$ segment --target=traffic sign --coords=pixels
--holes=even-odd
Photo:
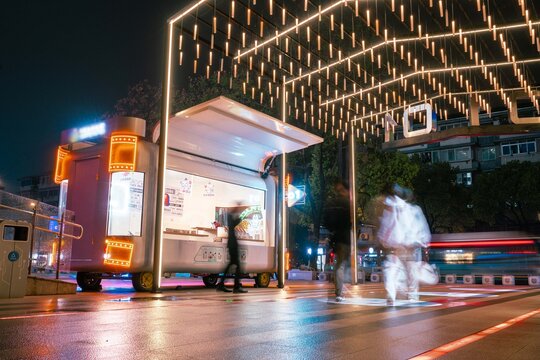
[[[305,185],[300,185],[294,186],[291,184],[288,185],[287,200],[288,206],[291,207],[295,205],[304,205],[305,203],[306,192],[305,191]]]

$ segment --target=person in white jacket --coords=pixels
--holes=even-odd
[[[379,230],[377,235],[380,242],[388,251],[384,265],[384,272],[385,286],[387,293],[387,305],[394,305],[398,292],[406,293],[409,300],[419,301],[419,270],[421,262],[421,248],[428,245],[431,237],[427,222],[420,207],[409,203],[412,199],[412,192],[395,184],[393,194],[386,197],[385,202],[385,208],[381,217]]]

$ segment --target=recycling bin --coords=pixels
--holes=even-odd
[[[26,286],[30,253],[30,241],[32,230],[32,226],[28,223],[20,221],[0,220],[0,298],[10,298],[23,297],[26,292]]]

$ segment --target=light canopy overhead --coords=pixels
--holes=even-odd
[[[342,0],[335,1],[309,0],[205,0],[196,2],[169,20],[176,50],[171,53],[172,62],[187,68],[193,73],[215,78],[231,87],[239,86],[245,95],[273,107],[279,107],[281,98],[285,95],[287,116],[303,123],[311,131],[326,131],[343,138],[351,131],[362,140],[382,135],[385,113],[402,125],[404,109],[412,105],[429,102],[440,120],[461,116],[469,117],[479,108],[489,113],[492,109],[517,107],[516,92],[522,93],[535,108],[540,109],[539,96],[535,90],[540,83],[540,5],[534,0]],[[426,124],[425,113],[415,113],[412,121]]]

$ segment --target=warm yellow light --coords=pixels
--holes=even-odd
[[[122,135],[118,134],[116,135],[112,135],[110,141],[109,168],[109,172],[124,171],[134,171],[135,167],[138,136],[128,135]]]
[[[68,178],[68,168],[67,163],[69,159],[69,150],[64,149],[60,146],[57,150],[54,183],[59,184],[64,180]]]
[[[130,267],[131,263],[134,245],[132,242],[123,241],[107,239],[106,241],[106,248],[104,256],[104,265],[112,265],[124,267]]]

